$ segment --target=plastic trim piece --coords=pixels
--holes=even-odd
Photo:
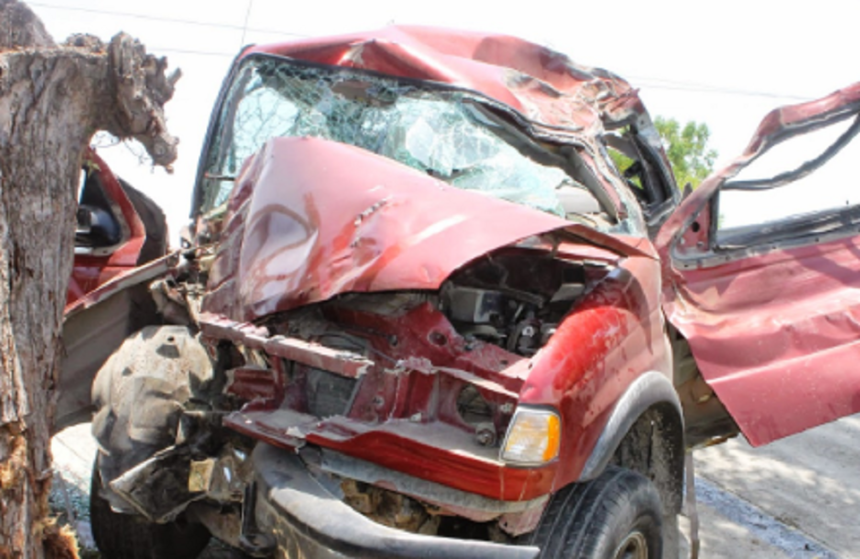
[[[389,528],[373,522],[338,499],[311,476],[297,455],[260,442],[254,450],[253,460],[258,488],[257,523],[262,531],[271,533],[277,538],[279,546],[289,558],[323,559],[333,557],[343,558],[428,559],[534,559],[539,553],[539,548],[532,546],[517,546],[478,541],[420,535]]]
[[[583,468],[579,481],[586,481],[598,477],[608,464],[624,437],[643,413],[656,404],[671,404],[677,413],[679,420],[683,422],[683,414],[681,404],[673,385],[665,375],[655,371],[651,371],[642,375],[630,385],[613,410],[609,420],[600,436]]]

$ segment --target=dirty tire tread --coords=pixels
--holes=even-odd
[[[648,541],[650,558],[660,559],[662,552],[662,508],[657,490],[648,479],[633,471],[610,466],[601,476],[591,481],[568,486],[553,496],[536,530],[521,540],[524,545],[536,545],[541,548],[540,559],[611,559],[618,544],[634,526],[641,530]]]
[[[156,524],[146,521],[143,517],[113,512],[108,502],[98,495],[101,483],[97,467],[94,467],[91,485],[90,510],[93,537],[103,559],[195,559],[206,547],[211,537],[205,527],[199,524],[185,523],[181,520],[165,524]]]
[[[176,441],[179,418],[193,394],[193,386],[204,387],[211,378],[212,370],[208,355],[193,333],[184,326],[148,326],[127,339],[99,371],[93,384],[92,395],[96,410],[92,425],[93,433],[100,447],[93,469],[90,503],[93,537],[104,559],[192,559],[198,556],[211,538],[204,525],[187,522],[181,514],[176,521],[163,524],[152,523],[129,509],[125,513],[112,511],[109,500],[124,505],[119,498],[103,488],[102,479],[113,479]]]

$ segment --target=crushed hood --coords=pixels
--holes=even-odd
[[[461,190],[394,161],[351,146],[317,138],[275,138],[247,162],[230,201],[221,242],[210,273],[208,292],[203,308],[242,321],[255,320],[269,314],[328,299],[340,293],[416,289],[437,289],[452,272],[477,257],[525,238],[561,229],[575,242],[565,250],[577,252],[585,258],[602,257],[609,260],[628,255],[643,255],[638,239],[624,240],[540,211],[470,191]]]

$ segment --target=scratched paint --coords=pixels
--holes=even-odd
[[[841,119],[854,118],[860,109],[860,84],[854,84],[819,100],[776,109],[764,118],[743,154],[709,178],[683,202],[659,232],[656,242],[663,264],[664,286],[664,308],[668,319],[688,340],[699,369],[751,443],[757,446],[860,411],[860,373],[855,364],[860,357],[857,318],[860,314],[860,248],[855,225],[825,237],[799,226],[780,240],[757,245],[755,241],[739,250],[719,249],[713,236],[719,190],[731,185],[732,178],[776,144],[789,141],[816,127]],[[807,161],[820,154],[809,153]]]

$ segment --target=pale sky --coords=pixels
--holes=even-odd
[[[742,151],[761,118],[773,107],[819,97],[860,79],[853,57],[856,50],[856,25],[860,17],[860,2],[827,0],[799,3],[803,8],[790,8],[788,2],[745,0],[706,2],[664,0],[562,1],[510,3],[467,0],[396,1],[390,0],[292,2],[281,0],[189,0],[126,2],[102,0],[43,0],[29,3],[58,42],[74,32],[92,33],[105,40],[122,30],[140,39],[155,54],[167,56],[170,66],[184,71],[173,100],[167,105],[168,128],[182,140],[174,175],[138,163],[138,158],[124,144],[98,150],[115,172],[154,198],[166,210],[173,240],[186,222],[197,162],[213,102],[232,59],[243,44],[280,42],[296,36],[318,36],[378,28],[391,23],[433,25],[516,35],[566,53],[578,63],[611,69],[638,87],[651,114],[707,123],[712,132],[711,145],[720,152],[717,169]],[[804,207],[801,196],[780,195],[767,202]]]

